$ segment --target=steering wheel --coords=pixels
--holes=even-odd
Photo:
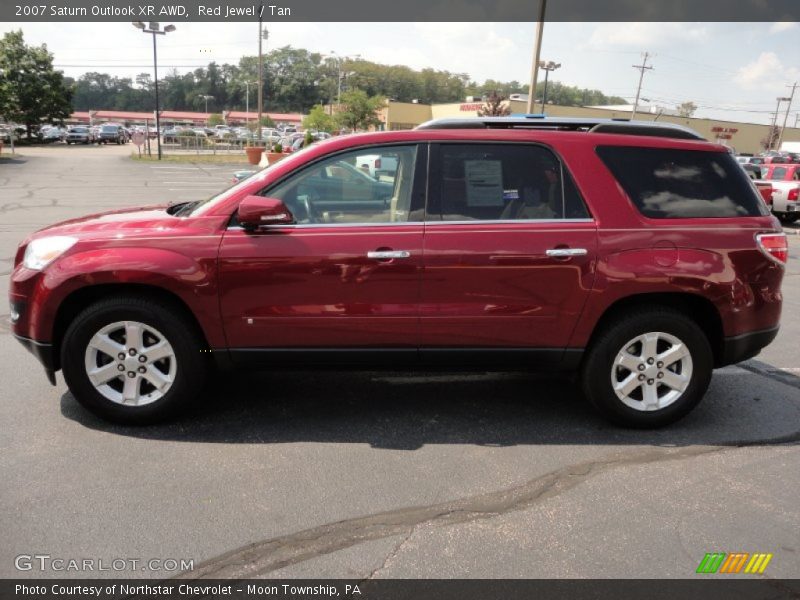
[[[312,194],[315,200],[318,199],[318,195],[311,193],[307,193],[298,198],[298,201],[305,211],[308,224],[309,223],[315,223],[319,222],[319,216],[312,199]]]

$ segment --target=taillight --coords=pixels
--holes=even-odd
[[[798,200],[798,196],[800,193],[800,188],[795,188],[791,189],[788,193],[787,199],[790,201],[796,201]]]
[[[782,233],[771,233],[769,234],[757,234],[756,239],[760,250],[772,259],[781,264],[785,264],[788,259],[788,243],[786,234]]]
[[[380,169],[381,167],[381,160],[380,158],[376,158],[374,162],[374,168],[376,169]]]

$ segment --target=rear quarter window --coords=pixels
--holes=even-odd
[[[597,153],[641,213],[648,218],[711,218],[761,216],[767,213],[746,173],[729,153],[655,148],[605,146],[597,148]]]

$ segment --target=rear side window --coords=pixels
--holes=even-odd
[[[434,155],[435,165],[431,179],[431,190],[428,209],[428,220],[461,221],[546,220],[588,218],[589,214],[569,174],[558,158],[548,149],[541,146],[524,144],[465,144],[439,144]]]
[[[598,154],[642,214],[650,218],[710,218],[758,216],[767,214],[746,174],[728,153],[651,148],[606,146],[597,148]]]

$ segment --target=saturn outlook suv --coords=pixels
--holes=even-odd
[[[154,204],[72,219],[32,234],[19,245],[11,277],[10,300],[14,335],[41,361],[52,384],[59,369],[76,400],[104,419],[130,424],[156,422],[196,402],[211,368],[402,369],[578,371],[584,394],[601,413],[619,425],[659,427],[685,416],[703,397],[714,369],[753,357],[777,336],[781,307],[781,283],[788,254],[787,239],[750,180],[725,147],[705,141],[694,131],[670,124],[600,120],[510,117],[431,121],[414,130],[342,136],[316,143],[205,200],[171,204],[154,197]],[[361,168],[358,158],[367,155],[390,167],[377,173]]]

